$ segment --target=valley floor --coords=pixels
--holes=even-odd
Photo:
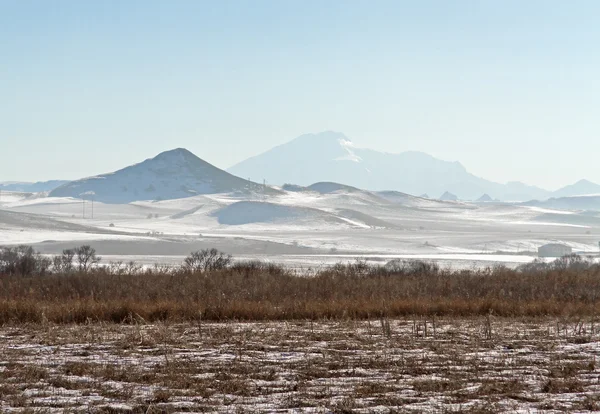
[[[512,268],[536,258],[538,247],[548,243],[561,243],[570,246],[575,253],[597,256],[600,231],[600,211],[551,210],[514,203],[479,203],[445,202],[403,195],[401,199],[387,199],[377,194],[365,192],[302,193],[286,192],[260,199],[232,194],[204,195],[174,200],[144,201],[127,204],[111,204],[95,203],[92,216],[90,201],[19,193],[4,194],[0,206],[0,246],[24,244],[32,245],[43,254],[56,254],[65,249],[89,243],[106,259],[102,262],[135,260],[144,266],[155,263],[178,264],[192,251],[214,247],[238,258],[263,260],[285,264],[290,267],[316,267],[363,258],[378,263],[400,257],[434,260],[444,267],[462,268],[494,266],[497,262]]]
[[[319,322],[302,321],[247,323],[148,324],[134,316],[128,324],[53,325],[49,324],[0,327],[0,411],[5,412],[103,412],[107,413],[204,412],[458,412],[485,413],[522,412],[582,412],[600,410],[600,325],[592,319],[505,319],[492,317],[429,319],[412,318],[388,320]]]

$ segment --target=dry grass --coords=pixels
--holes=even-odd
[[[413,315],[470,316],[491,314],[510,317],[519,316],[567,315],[592,316],[600,312],[600,266],[583,269],[551,269],[523,272],[502,268],[473,271],[443,271],[425,268],[421,271],[389,270],[361,265],[336,266],[309,276],[298,276],[291,271],[273,265],[243,264],[224,270],[204,273],[176,272],[150,272],[131,274],[112,274],[104,270],[88,273],[26,277],[0,276],[0,323],[48,322],[61,323],[85,323],[90,321],[133,322],[140,319],[147,322],[164,321],[280,320],[333,318],[338,319],[361,319]]]
[[[235,266],[229,269],[204,273],[174,272],[150,272],[134,274],[113,274],[103,271],[88,273],[26,277],[0,276],[0,323],[48,322],[61,323],[85,323],[90,321],[129,322],[140,320],[149,322],[164,321],[280,320],[333,318],[338,319],[361,319],[412,315],[469,316],[492,314],[502,316],[580,315],[586,317],[600,312],[600,266],[582,270],[556,269],[534,272],[520,272],[503,268],[474,271],[428,271],[408,273],[358,265],[337,266],[309,276],[299,276],[281,267],[252,264]]]
[[[379,321],[323,321],[181,324],[151,324],[23,325],[0,328],[0,412],[93,412],[106,413],[187,412],[386,412],[463,412],[474,413],[591,411],[599,408],[600,374],[596,361],[600,354],[597,344],[600,333],[591,320],[513,319],[475,317],[471,318],[441,318],[436,321],[436,330],[417,334],[414,327],[424,320],[404,319],[386,319],[388,328],[383,329]],[[488,339],[483,328],[490,323],[494,339]],[[583,321],[585,335],[579,328]]]
[[[600,409],[599,324],[600,267],[549,267],[519,271],[498,268],[475,271],[445,271],[426,266],[383,268],[356,264],[326,269],[304,277],[276,265],[238,264],[223,270],[198,273],[179,271],[110,272],[103,268],[89,273],[56,274],[28,277],[0,276],[0,412],[88,412],[111,413],[230,412],[464,412],[469,413],[594,411]]]

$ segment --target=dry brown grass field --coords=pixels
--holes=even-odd
[[[160,413],[191,412],[458,412],[481,413],[522,412],[587,412],[600,410],[600,325],[598,297],[600,293],[600,267],[573,258],[548,265],[536,265],[514,270],[500,268],[464,271],[441,270],[426,263],[399,263],[385,267],[370,267],[358,262],[300,275],[279,266],[256,263],[238,263],[214,270],[188,269],[143,269],[133,266],[26,275],[10,274],[0,275],[0,412],[51,412]]]
[[[385,267],[372,267],[360,262],[332,267],[302,276],[280,266],[257,263],[239,263],[223,269],[207,271],[179,269],[142,269],[134,267],[112,269],[108,267],[93,269],[89,271],[27,276],[13,275],[0,276],[0,323],[54,323],[125,322],[135,316],[147,322],[170,321],[284,320],[359,319],[416,315],[431,316],[466,316],[491,315],[508,317],[529,316],[592,316],[600,314],[600,265],[576,261],[531,268],[513,270],[501,267],[488,269],[456,271],[438,269],[426,263],[412,262]]]

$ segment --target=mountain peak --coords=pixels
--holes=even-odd
[[[291,141],[290,144],[320,145],[318,146],[325,144],[337,144],[343,142],[351,143],[351,140],[342,133],[334,131],[323,131],[318,133],[314,133],[304,134],[299,136]]]
[[[181,148],[177,148],[170,150],[164,151],[160,153],[151,159],[167,159],[173,157],[183,157],[187,158],[190,157],[198,159],[200,159],[194,154],[188,150],[180,147]]]
[[[108,203],[126,203],[143,200],[159,200],[181,198],[204,194],[240,192],[250,192],[261,193],[265,190],[262,185],[234,176],[206,162],[184,148],[177,148],[159,154],[155,157],[114,172],[70,182],[52,191],[49,196],[62,197],[73,197],[78,198],[81,194],[92,191],[96,194],[96,200]],[[269,194],[277,190],[268,189]]]
[[[317,138],[323,140],[332,139],[330,140],[337,139],[343,139],[348,140],[345,134],[337,131],[329,130],[313,133],[304,134],[296,138],[296,140],[300,140],[305,139],[311,137]]]

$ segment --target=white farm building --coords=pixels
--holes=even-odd
[[[572,254],[572,248],[566,245],[557,243],[552,243],[543,245],[538,248],[538,257],[561,257]]]

